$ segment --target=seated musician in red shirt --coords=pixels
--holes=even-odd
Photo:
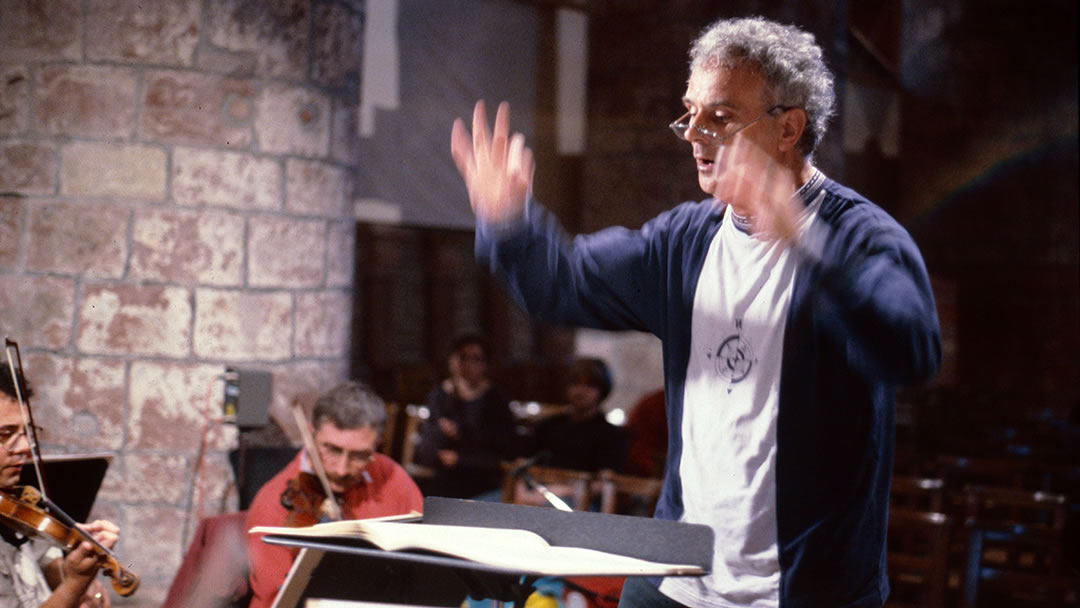
[[[368,386],[350,380],[334,388],[319,398],[314,407],[310,430],[330,487],[343,519],[361,519],[422,511],[422,496],[417,486],[404,469],[390,458],[375,451],[386,420],[384,402]],[[250,607],[270,607],[292,564],[295,552],[289,548],[262,542],[261,535],[249,534],[247,540],[252,598]],[[290,511],[281,503],[290,481],[300,478],[301,472],[314,473],[314,468],[302,449],[295,459],[258,491],[248,511],[246,529],[259,525],[282,526],[290,519]]]

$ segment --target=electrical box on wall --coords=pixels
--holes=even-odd
[[[266,425],[269,419],[269,409],[272,392],[272,374],[266,371],[256,370],[247,370],[227,367],[225,371],[224,414],[232,419],[239,428],[258,428]]]

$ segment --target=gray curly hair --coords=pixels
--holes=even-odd
[[[721,66],[728,68],[747,64],[757,69],[765,80],[767,91],[773,98],[773,105],[802,108],[807,116],[807,124],[797,146],[798,151],[809,157],[823,137],[829,120],[835,112],[834,78],[824,62],[821,48],[816,44],[814,36],[794,26],[781,24],[759,17],[736,19],[721,19],[708,26],[694,42],[690,50],[690,71]]]

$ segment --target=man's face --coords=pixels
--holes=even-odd
[[[10,488],[18,483],[22,466],[30,454],[30,447],[29,442],[23,430],[23,421],[19,403],[4,393],[0,392],[0,437],[5,436],[9,438],[7,442],[0,443],[0,488]]]
[[[325,420],[314,433],[314,440],[319,450],[321,459],[332,490],[336,493],[341,493],[361,482],[363,472],[375,454],[379,437],[376,429],[368,425],[354,429],[340,429],[332,422]]]
[[[729,151],[732,146],[754,143],[762,148],[766,154],[775,155],[779,133],[777,122],[771,115],[760,116],[769,109],[764,80],[755,70],[745,68],[703,67],[691,72],[683,102],[691,117],[691,126],[698,126],[721,136],[736,133],[721,142],[704,135],[692,128],[688,130],[687,137],[692,146],[698,172],[699,185],[703,191],[728,202],[734,202],[730,193],[725,191],[724,164],[730,156],[720,153],[727,147]]]

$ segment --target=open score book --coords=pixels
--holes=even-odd
[[[387,551],[426,551],[467,560],[520,573],[547,576],[645,576],[700,575],[706,573],[700,566],[659,563],[591,549],[551,545],[539,535],[528,530],[416,523],[385,519],[353,520],[323,523],[303,528],[260,526],[252,528],[249,532],[296,538],[321,539],[361,539]]]

